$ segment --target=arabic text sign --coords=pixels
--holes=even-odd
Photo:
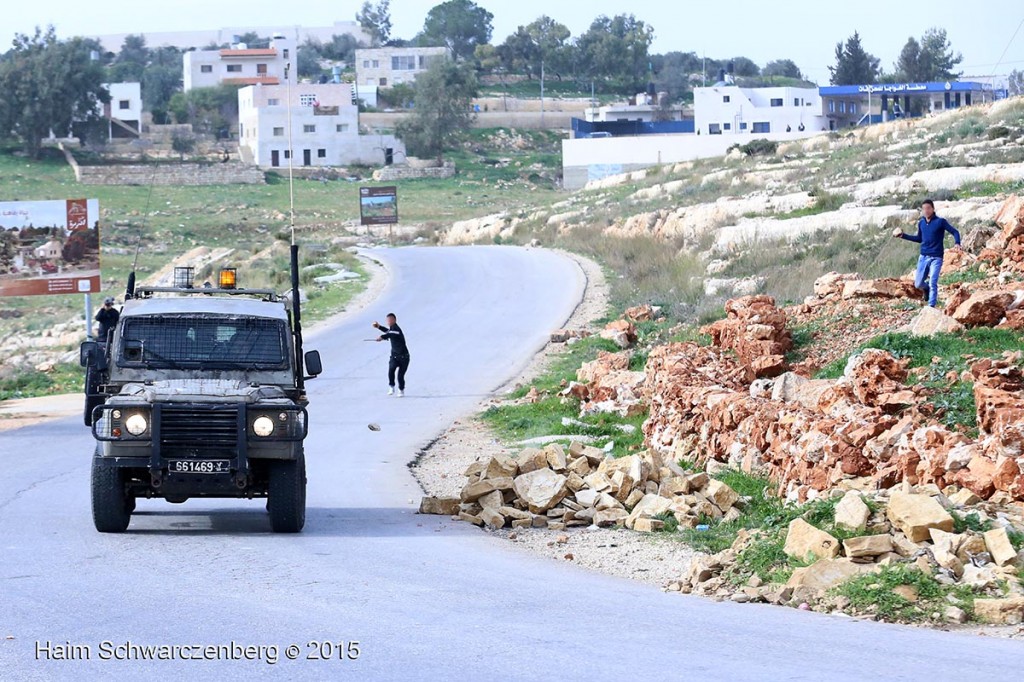
[[[361,187],[359,191],[360,202],[361,225],[398,224],[397,188],[393,186],[385,187]]]
[[[71,199],[67,200],[0,202],[0,296],[14,296],[91,293],[100,291],[99,205],[97,199]]]

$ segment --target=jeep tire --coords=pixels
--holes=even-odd
[[[268,508],[272,532],[277,533],[295,533],[302,530],[305,520],[306,477],[304,458],[302,453],[294,460],[269,460]]]
[[[94,524],[97,531],[107,533],[123,533],[129,525],[134,500],[127,493],[123,469],[101,463],[100,456],[94,456],[92,461],[91,482],[91,499]]]

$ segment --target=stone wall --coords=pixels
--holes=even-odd
[[[189,186],[239,184],[265,184],[264,172],[259,168],[238,163],[223,163],[202,164],[192,163],[160,164],[123,164],[99,166],[74,165],[76,178],[80,183],[90,185],[156,185]]]
[[[441,167],[415,168],[407,166],[391,166],[377,170],[373,175],[373,179],[380,182],[414,179],[422,179],[426,178],[443,179],[454,177],[455,173],[455,164],[446,164]]]

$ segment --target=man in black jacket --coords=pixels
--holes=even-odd
[[[110,332],[116,327],[120,314],[118,310],[113,307],[115,300],[113,297],[107,297],[102,308],[97,312],[95,319],[98,323],[98,327],[97,340],[102,343],[107,343]]]
[[[374,322],[373,327],[383,332],[377,341],[389,340],[391,344],[391,353],[388,374],[389,386],[388,395],[395,395],[396,377],[397,372],[397,397],[404,397],[405,383],[405,377],[410,361],[410,357],[404,334],[397,323],[397,319],[394,313],[389,313],[386,318],[387,327]]]

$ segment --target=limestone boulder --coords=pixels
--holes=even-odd
[[[930,538],[930,529],[934,528],[948,532],[952,532],[954,524],[952,516],[932,497],[925,495],[894,492],[890,497],[887,509],[887,517],[892,524],[901,531],[913,542],[922,542]]]
[[[964,330],[965,326],[956,319],[945,314],[937,308],[925,306],[918,312],[906,327],[906,331],[913,336],[920,337],[930,337],[942,333],[958,333]]]
[[[562,500],[568,492],[567,477],[549,469],[543,468],[522,474],[514,479],[513,486],[515,493],[522,501],[526,503],[530,511],[535,514],[543,514]]]
[[[838,527],[857,532],[864,530],[870,516],[870,510],[858,491],[852,490],[846,493],[835,506],[835,522]]]
[[[887,534],[878,534],[876,535],[854,537],[843,541],[843,547],[845,555],[850,558],[859,558],[876,557],[893,551],[891,536]]]
[[[809,558],[818,559],[832,559],[839,555],[841,547],[839,541],[831,535],[817,528],[800,518],[790,521],[784,546],[784,550],[787,555],[802,561]]]
[[[1005,316],[1008,308],[1015,300],[1014,294],[1010,292],[980,292],[972,295],[957,307],[951,316],[958,322],[967,327],[987,326],[992,327],[998,324]]]
[[[980,621],[995,624],[1008,624],[1012,625],[1019,624],[1024,620],[1024,596],[1011,596],[1011,597],[992,599],[974,599],[974,610],[976,618]]]
[[[795,569],[787,583],[787,587],[794,588],[807,588],[817,594],[823,593],[859,575],[878,571],[877,567],[870,564],[855,563],[849,558],[819,560],[810,566]]]

